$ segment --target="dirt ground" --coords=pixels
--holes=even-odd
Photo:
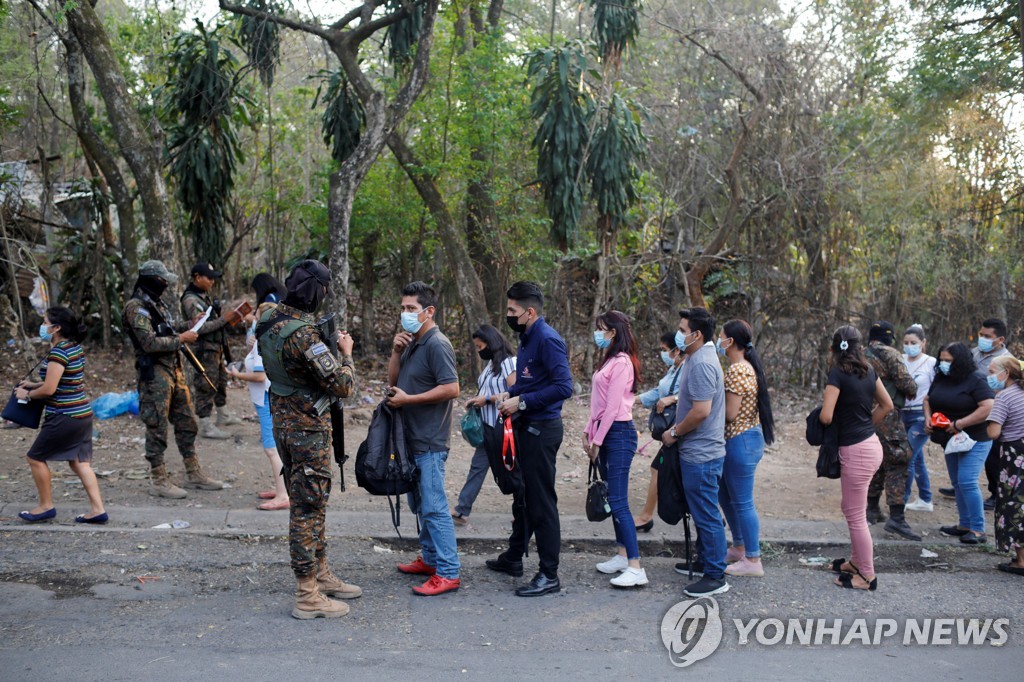
[[[185,506],[239,509],[257,505],[256,492],[271,486],[270,468],[259,442],[259,426],[245,386],[235,381],[229,388],[229,408],[244,418],[244,424],[227,428],[234,438],[221,441],[198,439],[196,448],[208,474],[226,481],[231,487],[217,492],[193,491],[185,501],[149,497],[144,452],[144,427],[137,417],[129,415],[94,422],[94,470],[102,477],[101,485],[106,504],[132,506]],[[838,481],[815,478],[816,450],[804,442],[804,419],[818,397],[780,392],[772,397],[778,422],[776,442],[768,448],[758,470],[755,499],[761,517],[800,520],[841,520]],[[357,361],[357,392],[346,404],[346,446],[351,458],[346,468],[347,491],[333,493],[330,505],[335,509],[379,511],[388,508],[384,500],[370,496],[354,485],[354,454],[365,434],[373,406],[380,400],[384,383],[384,369],[363,370]],[[579,442],[589,412],[588,396],[577,396],[567,402],[563,414],[566,435],[559,455],[557,485],[560,510],[566,514],[584,514],[587,464]],[[33,501],[37,496],[24,456],[36,434],[32,429],[0,429],[0,501]],[[104,392],[134,390],[134,373],[130,359],[113,353],[95,353],[89,357],[87,390],[93,399]],[[938,496],[937,487],[949,485],[941,450],[930,444],[926,458],[936,498],[936,514],[909,514],[911,524],[934,535],[939,524],[956,521],[955,504]],[[634,459],[631,478],[631,507],[636,514],[642,506],[650,478],[650,462],[658,447],[646,430],[646,411],[640,406],[635,411],[636,423],[641,426],[639,454]],[[447,488],[450,504],[455,505],[474,451],[458,433],[458,422],[464,411],[461,404],[456,408],[447,473]],[[66,466],[53,466],[55,500],[85,501],[82,486]],[[489,476],[474,507],[474,512],[500,513],[509,510],[510,499],[502,496]],[[0,377],[12,387],[30,362],[9,352],[0,358]],[[173,475],[181,477],[184,471],[171,437],[167,462]]]

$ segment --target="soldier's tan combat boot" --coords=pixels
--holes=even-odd
[[[227,439],[231,438],[231,434],[220,429],[215,425],[212,417],[198,418],[199,426],[199,435],[204,438],[211,439]]]
[[[152,468],[151,473],[151,486],[148,491],[150,495],[174,499],[182,499],[187,497],[187,492],[183,489],[177,486],[172,483],[166,469],[165,464]]]
[[[346,583],[342,580],[333,575],[328,566],[326,558],[319,558],[316,577],[319,590],[325,595],[338,599],[353,599],[362,596],[362,589],[358,586]]]
[[[345,616],[349,611],[348,605],[328,598],[321,593],[315,576],[303,579],[297,579],[296,603],[291,615],[297,619],[333,618]]]
[[[206,490],[220,490],[224,488],[224,482],[209,478],[202,470],[197,458],[191,457],[184,459],[187,474],[186,477],[185,487]]]
[[[226,406],[217,407],[217,413],[216,426],[228,426],[241,424],[242,420],[229,411]]]

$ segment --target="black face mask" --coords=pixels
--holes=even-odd
[[[494,356],[493,350],[489,348],[485,348],[478,351],[478,354],[481,359],[487,361],[492,360]]]
[[[525,312],[519,316],[509,315],[506,317],[506,321],[510,329],[514,332],[520,334],[526,331],[528,325],[519,323],[519,319],[527,313]]]
[[[159,277],[148,275],[140,275],[136,286],[146,293],[153,301],[158,301],[168,286],[168,282]]]

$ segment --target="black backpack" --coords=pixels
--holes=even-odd
[[[404,425],[401,413],[388,407],[383,400],[374,410],[366,439],[359,446],[354,467],[357,485],[372,495],[387,496],[393,523],[397,533],[400,523],[401,495],[417,490],[418,471],[405,439]],[[395,503],[390,499],[395,496]]]
[[[660,466],[658,470],[658,493],[657,512],[662,521],[670,525],[675,525],[688,516],[689,510],[684,491],[677,443],[670,446],[663,446],[654,457],[659,458]]]
[[[499,415],[494,427],[485,428],[484,448],[488,457],[489,466],[499,490],[506,495],[510,495],[522,490],[524,486],[519,458],[520,454],[518,444],[516,420],[518,419],[518,412],[508,417]]]

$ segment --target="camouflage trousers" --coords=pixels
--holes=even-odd
[[[289,543],[291,566],[297,578],[302,579],[315,575],[318,558],[326,556],[326,511],[332,486],[330,431],[304,431],[280,429],[275,426],[274,435],[284,467],[284,476],[290,498]]]
[[[868,497],[881,497],[884,488],[887,504],[891,506],[904,504],[909,465],[913,453],[899,410],[894,410],[885,417],[883,423],[875,429],[883,448],[883,459],[881,465],[874,475],[868,487]]]
[[[227,372],[223,360],[223,353],[220,349],[204,351],[195,355],[206,371],[207,375],[213,383],[215,388],[211,386],[195,369],[190,366],[190,375],[194,396],[195,415],[200,419],[210,417],[214,406],[221,407],[226,405]]]
[[[180,367],[172,371],[158,365],[154,370],[154,379],[138,382],[140,418],[146,426],[145,457],[153,468],[163,464],[167,443],[168,421],[173,426],[175,439],[179,451],[183,458],[195,457],[195,442],[197,434],[197,425],[191,403],[189,390]]]

